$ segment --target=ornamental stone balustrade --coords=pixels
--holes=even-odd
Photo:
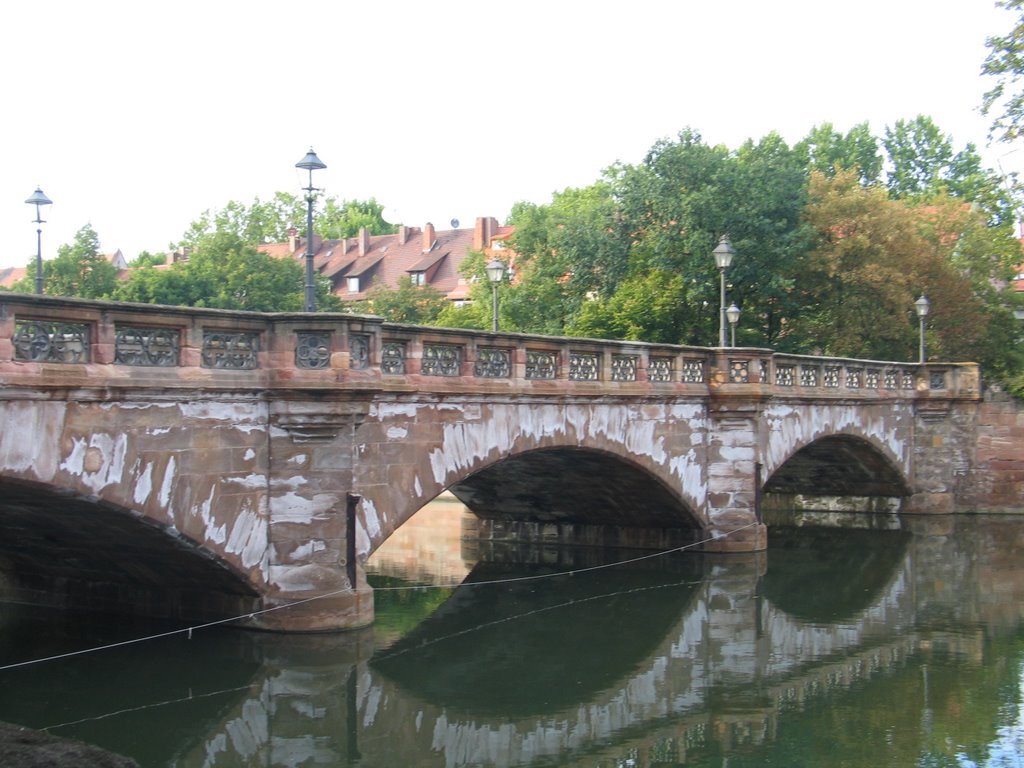
[[[919,364],[783,355],[764,349],[716,349],[432,328],[385,323],[378,317],[341,314],[263,314],[0,294],[0,595],[193,619],[253,614],[247,623],[267,629],[324,631],[372,622],[373,601],[361,564],[387,537],[437,494],[449,489],[482,519],[481,532],[487,539],[655,547],[697,544],[706,551],[758,551],[766,545],[760,498],[884,498],[905,513],[949,513],[973,495],[977,410],[982,391],[976,364]]]

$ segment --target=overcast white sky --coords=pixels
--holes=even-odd
[[[477,216],[506,217],[514,201],[548,202],[553,191],[590,184],[615,160],[636,164],[655,141],[693,126],[707,142],[732,147],[775,130],[792,144],[826,120],[843,131],[866,119],[876,134],[898,119],[927,114],[961,146],[976,142],[991,166],[1024,169],[1024,154],[1002,144],[985,150],[987,122],[976,111],[987,82],[979,75],[987,35],[1006,33],[1015,19],[991,0],[768,0],[581,2],[562,0],[424,1],[178,0],[172,3],[52,0],[46,3],[4,3],[0,11],[0,98],[5,114],[0,129],[0,266],[23,266],[36,252],[34,209],[23,202],[38,184],[55,203],[44,213],[43,254],[48,259],[87,222],[97,230],[104,251],[163,251],[206,209],[301,188],[294,165],[312,145],[328,168],[315,174],[315,183],[337,198],[377,198],[390,221],[446,228],[453,217],[469,227]]]

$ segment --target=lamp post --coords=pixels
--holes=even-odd
[[[919,320],[919,361],[922,365],[926,360],[925,338],[925,330],[926,318],[930,310],[930,302],[923,293],[914,303]]]
[[[53,202],[42,192],[41,187],[37,187],[32,196],[25,201],[28,204],[32,204],[36,206],[36,218],[33,222],[37,224],[37,243],[36,266],[35,289],[36,294],[43,295],[43,274],[41,250],[41,224],[46,222],[41,217],[41,206],[49,205]]]
[[[741,311],[734,302],[726,309],[726,315],[730,326],[731,336],[731,347],[736,347],[735,336],[736,326],[739,320],[741,313]]]
[[[492,286],[492,305],[493,325],[492,329],[495,333],[499,330],[498,307],[498,287],[504,278],[505,270],[505,264],[500,260],[495,258],[486,265],[486,270],[488,278]]]
[[[327,167],[317,156],[311,147],[308,153],[294,166],[308,171],[308,184],[305,188],[307,205],[307,244],[305,258],[305,274],[306,278],[305,293],[305,312],[315,312],[315,288],[313,264],[314,255],[313,242],[313,208],[316,189],[312,182],[312,174],[314,170],[323,169]]]
[[[726,328],[727,320],[725,300],[726,296],[725,281],[725,273],[731,264],[735,251],[727,235],[723,235],[713,251],[713,255],[720,274],[720,313],[719,346],[724,348],[726,344]]]

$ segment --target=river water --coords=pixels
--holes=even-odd
[[[412,520],[370,560],[379,618],[370,630],[334,635],[284,636],[220,629],[183,633],[0,671],[0,719],[86,741],[135,758],[142,766],[585,766],[592,768],[675,766],[922,766],[1024,766],[1024,557],[1024,519],[1008,517],[845,518],[843,528],[773,526],[765,554],[718,556],[560,550],[503,551],[459,541],[470,519],[458,504],[434,502]],[[0,666],[158,633],[166,627],[55,613],[30,606],[0,605]]]

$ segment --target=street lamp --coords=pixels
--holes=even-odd
[[[926,318],[930,310],[930,302],[923,293],[915,302],[915,307],[919,320],[919,361],[922,365],[926,360],[925,342],[925,330]]]
[[[741,311],[734,302],[726,309],[726,315],[730,326],[731,334],[731,346],[736,347],[735,336],[736,326],[739,320],[741,313]]]
[[[307,245],[305,257],[306,262],[305,267],[306,278],[305,293],[305,312],[315,312],[315,289],[313,265],[314,254],[313,243],[313,208],[316,189],[312,182],[312,174],[314,170],[323,169],[327,167],[317,156],[311,147],[308,153],[296,164],[297,168],[308,170],[308,186],[302,189],[306,190],[307,212]]]
[[[41,224],[46,222],[41,217],[41,207],[53,203],[42,191],[40,187],[37,187],[32,196],[25,201],[28,204],[32,204],[36,206],[36,218],[33,222],[37,224],[37,242],[35,292],[40,295],[43,294],[43,274],[41,250]]]
[[[498,287],[504,278],[505,270],[505,264],[500,260],[495,258],[486,265],[486,270],[488,278],[492,286],[492,298],[493,332],[499,331],[498,306]]]
[[[725,298],[725,272],[731,264],[735,251],[727,235],[723,235],[713,251],[713,255],[720,274],[720,315],[719,346],[724,348],[726,344],[726,326],[727,322]]]

